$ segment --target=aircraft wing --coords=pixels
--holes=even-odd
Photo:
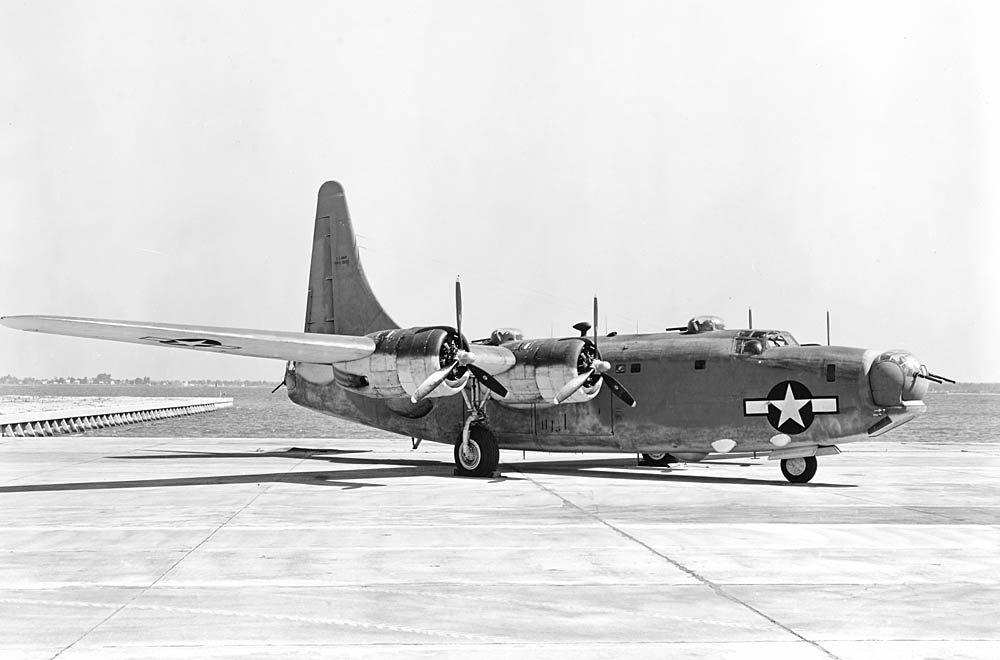
[[[216,327],[55,316],[0,316],[0,324],[20,330],[124,342],[283,360],[328,364],[364,358],[375,351],[375,343],[370,337],[257,330]]]

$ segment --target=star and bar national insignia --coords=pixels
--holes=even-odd
[[[808,429],[817,414],[835,414],[839,412],[838,396],[814,397],[809,389],[801,383],[789,380],[776,384],[764,399],[744,399],[744,416],[766,416],[770,424],[779,432],[789,435],[796,435]]]
[[[144,336],[139,339],[157,342],[165,345],[192,348],[208,348],[218,350],[237,350],[241,347],[235,346],[225,345],[214,339],[193,337],[187,338],[166,338],[150,336]]]

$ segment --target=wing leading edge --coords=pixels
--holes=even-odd
[[[132,343],[292,361],[330,364],[364,358],[375,352],[375,342],[369,337],[244,329],[57,316],[31,316],[0,316],[0,324],[19,330]]]

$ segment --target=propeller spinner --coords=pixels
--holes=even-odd
[[[611,364],[601,358],[597,345],[598,309],[598,299],[594,297],[594,308],[593,339],[587,338],[583,327],[585,323],[578,324],[573,327],[581,331],[581,340],[586,344],[581,352],[578,367],[579,374],[564,385],[556,395],[552,402],[558,405],[569,398],[583,387],[592,387],[601,381],[608,386],[614,395],[631,407],[636,407],[636,401],[620,382],[609,374]]]
[[[442,367],[430,375],[415,389],[410,399],[414,404],[425,398],[450,377],[454,380],[460,378],[465,369],[469,370],[475,378],[487,388],[502,398],[507,396],[507,389],[488,372],[474,365],[477,356],[468,349],[469,343],[462,333],[462,297],[460,281],[456,279],[455,288],[456,320],[456,337],[442,349]]]

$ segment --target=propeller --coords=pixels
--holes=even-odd
[[[612,393],[630,407],[636,407],[636,401],[620,382],[609,374],[611,364],[601,359],[597,344],[598,308],[598,299],[594,297],[594,321],[592,326],[593,330],[593,339],[587,338],[583,326],[590,324],[582,323],[573,326],[582,332],[582,340],[586,344],[585,350],[581,352],[581,360],[584,370],[565,384],[554,397],[553,403],[560,404],[586,385],[592,386],[600,380],[608,386]],[[586,347],[591,347],[592,351],[587,351]]]
[[[507,389],[488,372],[472,363],[476,360],[475,354],[466,348],[470,345],[462,333],[462,297],[460,281],[456,278],[455,289],[456,323],[457,345],[453,345],[448,357],[442,357],[442,361],[447,363],[430,375],[415,389],[410,399],[414,404],[425,398],[450,377],[457,378],[461,376],[464,369],[468,369],[475,378],[488,389],[502,398],[506,397],[508,393]]]

